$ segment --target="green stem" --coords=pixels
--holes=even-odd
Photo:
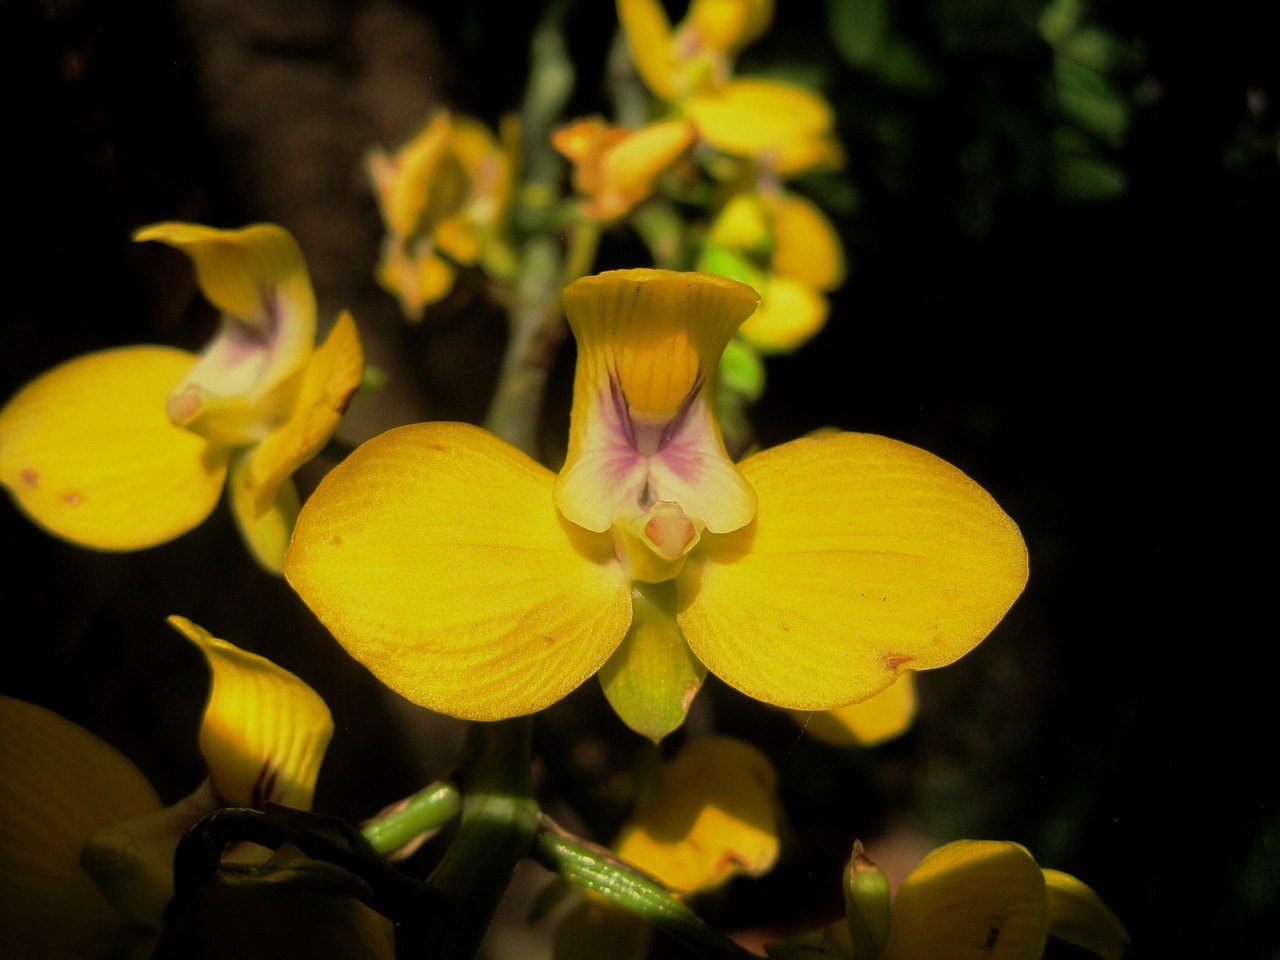
[[[456,787],[447,781],[432,784],[385,811],[361,827],[361,832],[374,850],[385,856],[400,850],[419,837],[441,827],[458,814],[461,808],[461,797]]]
[[[595,892],[615,904],[642,917],[663,931],[679,939],[705,957],[746,960],[757,956],[708,926],[687,906],[658,881],[619,859],[609,851],[571,835],[547,816],[541,815],[534,855],[537,862],[570,882]]]
[[[530,79],[521,113],[521,130],[527,169],[519,189],[513,219],[514,229],[527,235],[520,247],[519,267],[510,319],[510,338],[485,427],[536,458],[538,451],[538,433],[547,374],[565,330],[558,302],[563,271],[558,239],[547,230],[555,220],[565,162],[551,144],[551,129],[562,111],[575,82],[575,69],[564,42],[564,26],[571,3],[566,0],[549,2],[532,38]]]
[[[444,899],[444,914],[421,946],[421,955],[436,960],[469,960],[476,955],[499,901],[520,861],[532,851],[540,811],[532,795],[531,768],[531,718],[518,718],[506,721],[473,724],[470,735],[470,755],[458,772],[458,784],[463,796],[461,820],[457,834],[426,884]]]

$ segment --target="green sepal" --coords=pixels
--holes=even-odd
[[[706,667],[693,655],[676,621],[674,584],[669,581],[655,584],[639,583],[633,584],[633,616],[631,625],[620,646],[600,670],[598,675],[606,697],[621,719],[632,729],[656,742],[680,727],[707,673]]]

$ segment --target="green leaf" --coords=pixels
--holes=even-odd
[[[1103,73],[1111,73],[1121,68],[1134,65],[1138,58],[1132,49],[1112,33],[1100,27],[1086,25],[1072,34],[1058,48],[1059,56],[1076,61]]]
[[[730,391],[741,396],[749,403],[755,402],[762,395],[765,384],[765,371],[764,364],[757,352],[740,338],[734,338],[727,346],[722,356],[719,368],[719,384],[722,390]]]
[[[855,67],[868,67],[877,59],[888,36],[889,21],[887,0],[828,0],[828,21],[833,43],[837,51],[846,62]]]
[[[1127,191],[1128,179],[1124,171],[1109,161],[1093,156],[1059,156],[1054,163],[1054,190],[1060,199],[1071,202],[1100,202],[1114,199]]]
[[[1057,100],[1063,115],[1112,145],[1120,145],[1129,127],[1130,114],[1128,105],[1104,75],[1084,63],[1058,58],[1054,72],[1057,89]]]
[[[1083,0],[1052,0],[1041,15],[1039,22],[1040,33],[1047,43],[1056,46],[1066,40],[1078,27],[1083,13]]]
[[[893,38],[887,42],[873,66],[879,80],[887,86],[914,93],[929,93],[938,90],[941,85],[940,76],[921,51],[913,43],[901,38]]]

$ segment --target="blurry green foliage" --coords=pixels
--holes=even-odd
[[[954,160],[951,205],[962,231],[972,236],[989,233],[1006,198],[1041,193],[1062,203],[1093,203],[1119,198],[1129,187],[1124,152],[1137,102],[1134,92],[1144,64],[1135,44],[1098,22],[1098,11],[1086,0],[940,0],[909,7],[882,0],[826,0],[826,26],[838,61],[828,66],[827,88],[842,88],[841,118],[855,179],[870,169],[892,195],[920,194],[922,172],[931,168],[926,152],[937,141],[940,115],[960,142],[946,145],[941,160]],[[867,80],[867,90],[847,91],[861,78]]]

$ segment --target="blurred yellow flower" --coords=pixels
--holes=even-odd
[[[186,619],[172,616],[169,622],[201,650],[211,670],[211,688],[198,739],[209,770],[208,779],[192,794],[166,809],[142,773],[112,747],[80,727],[37,705],[0,696],[0,837],[0,930],[23,958],[115,956],[110,946],[133,931],[158,931],[173,890],[172,861],[179,839],[203,816],[222,806],[262,807],[267,801],[309,810],[320,763],[334,729],[323,700],[308,685],[270,661],[216,638]]]
[[[678,120],[656,123],[637,131],[610,126],[597,117],[578,121],[556,131],[553,137],[554,147],[575,164],[574,189],[584,198],[583,213],[590,218],[607,223],[623,217],[653,193],[657,179],[685,154],[694,141],[695,131],[690,123]]]
[[[192,257],[202,292],[222,313],[221,331],[198,358],[181,350],[155,346],[125,347],[72,359],[26,385],[0,411],[0,480],[36,524],[80,545],[106,550],[135,550],[160,544],[192,529],[212,513],[227,478],[232,512],[254,557],[267,569],[279,572],[299,501],[290,475],[318,453],[333,433],[362,376],[362,351],[352,318],[344,312],[322,346],[315,348],[316,301],[301,251],[287,230],[267,224],[230,231],[183,223],[164,223],[139,230],[134,239],[167,243]]]
[[[454,284],[458,266],[493,266],[508,256],[502,234],[510,203],[513,175],[509,156],[486,127],[475,120],[442,111],[413,139],[393,155],[375,147],[368,155],[367,166],[387,231],[377,272],[378,282],[398,299],[406,319],[420,321],[424,308],[448,295]]]
[[[790,352],[801,346],[820,330],[828,318],[829,306],[825,294],[842,284],[846,272],[843,246],[833,225],[815,204],[787,190],[736,194],[725,204],[705,239],[699,268],[754,286],[761,294],[760,306],[737,333],[760,353]]]
[[[616,0],[619,17],[639,76],[657,98],[672,105],[696,125],[702,140],[725,153],[754,160],[787,177],[818,167],[839,167],[844,155],[832,132],[834,121],[830,105],[821,97],[799,86],[767,79],[732,78],[732,61],[739,51],[766,30],[773,16],[772,0],[692,0],[686,18],[674,30],[659,0]]]
[[[559,477],[491,434],[466,424],[432,423],[397,428],[363,445],[327,476],[304,507],[284,566],[288,581],[343,645],[389,686],[420,705],[455,716],[491,720],[535,712],[562,698],[617,654],[633,623],[633,586],[657,585],[650,600],[670,623],[666,657],[690,657],[747,695],[784,707],[822,711],[865,699],[891,685],[903,670],[939,668],[963,655],[988,634],[1021,592],[1027,576],[1026,550],[1017,528],[981,487],[950,465],[916,448],[881,437],[847,433],[797,440],[733,463],[725,452],[715,413],[717,363],[728,340],[755,307],[756,293],[742,284],[707,274],[627,269],[584,278],[566,287],[563,305],[579,346],[567,459]],[[653,691],[686,709],[693,692],[677,684]]]
[[[652,785],[612,846],[618,856],[656,878],[683,897],[713,890],[737,875],[760,876],[772,867],[778,856],[776,774],[770,761],[752,745],[723,735],[692,739],[673,759],[660,767]],[[616,958],[646,956],[648,922],[590,894],[558,926],[555,938],[556,960],[596,957],[605,952]]]

